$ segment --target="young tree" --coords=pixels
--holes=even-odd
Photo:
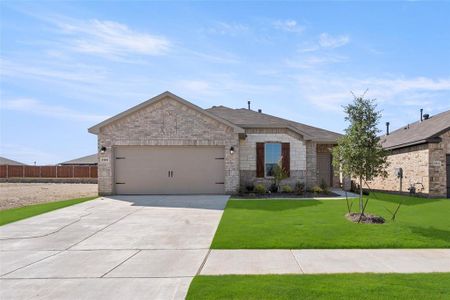
[[[272,171],[273,175],[273,183],[277,188],[278,192],[280,189],[280,182],[285,179],[288,178],[288,175],[286,171],[282,168],[281,163],[280,161],[279,163],[274,166]]]
[[[349,122],[349,126],[345,130],[344,136],[338,140],[338,144],[333,150],[333,165],[336,170],[340,170],[346,176],[353,178],[357,178],[359,182],[359,206],[360,214],[364,214],[364,205],[362,196],[363,190],[363,181],[371,180],[377,176],[387,177],[386,169],[387,165],[387,152],[382,147],[378,135],[379,131],[377,125],[381,117],[381,112],[376,110],[375,99],[365,99],[363,95],[358,97],[354,95],[354,102],[344,107],[344,111],[346,114],[345,120]]]

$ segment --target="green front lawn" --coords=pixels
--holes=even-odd
[[[450,291],[450,273],[432,273],[430,274],[344,274],[322,275],[238,275],[216,276],[198,276],[194,278],[188,292],[187,299],[378,299],[449,299]]]
[[[285,249],[332,248],[450,248],[450,199],[428,199],[386,194],[376,193],[377,200],[372,197],[369,201],[367,212],[383,216],[389,221],[381,225],[355,224],[346,220],[344,216],[347,211],[345,200],[230,200],[225,210],[211,247],[215,249],[272,249],[281,248]],[[390,216],[386,209],[393,211],[396,207],[396,203],[403,199],[404,203],[400,210],[395,222],[390,221]],[[358,199],[353,199],[353,211],[358,207]]]
[[[6,224],[27,218],[41,214],[58,209],[80,203],[94,199],[99,197],[87,197],[85,198],[79,198],[61,201],[45,203],[4,210],[0,212],[0,226]]]

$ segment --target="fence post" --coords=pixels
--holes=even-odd
[[[22,166],[22,178],[25,178],[25,166]]]
[[[55,178],[58,178],[58,167],[56,164],[55,168],[56,172],[55,170]]]
[[[9,165],[6,165],[6,178],[9,178]]]

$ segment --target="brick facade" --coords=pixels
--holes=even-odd
[[[431,197],[446,197],[447,191],[446,180],[447,176],[446,163],[446,155],[450,153],[450,129],[444,133],[440,135],[442,141],[438,143],[427,143],[419,145],[392,150],[388,158],[390,165],[387,169],[388,175],[387,179],[377,178],[368,183],[372,189],[409,193],[408,188],[413,184],[416,188],[416,192],[428,195]],[[395,168],[403,168],[403,178],[400,189],[400,179],[395,174]]]
[[[430,190],[429,189],[430,196],[443,197],[447,197],[447,180],[446,159],[446,155],[450,153],[450,129],[448,131],[440,135],[441,141],[440,143],[429,144],[429,168]]]
[[[287,184],[294,186],[297,181],[306,182],[306,146],[301,136],[287,129],[246,129],[247,138],[240,141],[240,182],[243,187],[250,184],[264,183],[268,187],[274,180],[270,178],[256,178],[256,143],[259,142],[268,143],[272,142],[277,143],[290,143],[290,170],[291,176],[287,179],[284,180],[282,184]]]
[[[388,174],[388,178],[376,178],[369,183],[369,185],[372,189],[383,190],[398,192],[409,192],[408,189],[410,185],[415,184],[417,192],[428,194],[429,192],[429,184],[428,159],[429,155],[428,144],[425,144],[416,146],[393,150],[391,154],[388,158],[389,165],[386,170]],[[397,177],[395,171],[399,168],[403,168],[403,179],[401,180]]]
[[[218,121],[171,98],[167,97],[161,100],[102,127],[98,135],[98,143],[99,149],[104,146],[108,150],[103,154],[99,154],[98,172],[99,194],[104,195],[114,194],[114,146],[131,145],[164,146],[172,145],[195,146],[224,146],[225,160],[225,193],[237,193],[239,186],[239,136],[229,126]],[[230,153],[229,148],[234,146],[234,154]]]

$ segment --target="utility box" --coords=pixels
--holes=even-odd
[[[400,166],[400,168],[395,168],[395,176],[397,176],[397,178],[403,178],[403,170]]]

